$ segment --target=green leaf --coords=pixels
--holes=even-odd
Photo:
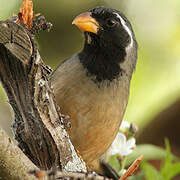
[[[165,159],[167,154],[165,150],[157,146],[149,144],[143,144],[141,145],[137,145],[136,148],[133,153],[128,156],[127,159],[127,164],[125,165],[130,165],[135,159],[141,155],[144,155],[144,158],[142,159],[146,160],[161,159]],[[173,159],[173,160],[177,160],[179,158],[175,157],[177,156],[171,155]]]
[[[160,172],[161,172],[161,176],[162,175],[164,180],[170,180],[177,175],[180,174],[180,163],[178,162],[179,163],[170,164],[172,163],[168,164],[167,164],[164,166],[163,167]]]
[[[165,161],[162,166],[160,171],[162,175],[165,179],[166,180],[170,179],[168,177],[168,175],[169,173],[172,165],[171,160],[171,153],[169,141],[166,139],[165,140],[166,150],[166,154]]]
[[[165,179],[169,180],[176,176],[176,175],[180,174],[180,163],[174,163],[176,164],[172,164],[170,168],[168,169]]]
[[[172,160],[171,153],[170,144],[168,140],[169,139],[165,139],[166,153],[166,158],[165,163],[169,164],[169,162],[170,164]]]
[[[165,161],[162,166],[160,171],[165,180],[167,180],[170,178],[168,176],[170,172],[170,169],[172,169],[172,166],[171,153],[169,141],[166,139],[165,138],[166,152],[166,156]]]
[[[173,164],[172,159],[172,155],[171,153],[169,141],[166,139],[165,138],[166,152],[166,158],[164,164],[162,166],[160,171],[162,176],[163,176],[164,180],[169,180],[173,178],[175,176],[180,173],[180,162],[176,163]]]
[[[144,161],[144,162],[141,163],[141,167],[147,180],[164,180],[161,175],[153,166],[148,163]]]

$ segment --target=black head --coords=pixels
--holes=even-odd
[[[133,31],[130,23],[124,15],[118,11],[114,9],[102,7],[97,7],[87,12],[82,14],[76,17],[72,24],[77,25],[80,29],[84,31],[85,37],[85,41],[84,48],[79,55],[81,61],[83,65],[87,70],[88,74],[94,76],[96,82],[100,82],[104,80],[108,80],[111,81],[116,78],[124,72],[129,71],[131,75],[135,66],[137,57],[136,58],[137,52],[137,45]],[[128,61],[127,57],[130,52],[132,55],[134,50],[134,58],[131,54],[132,66],[128,67],[132,69],[132,70],[123,69],[123,65],[124,61]]]
[[[89,12],[93,13],[90,15],[98,22],[99,26],[99,28],[97,32],[97,35],[106,46],[110,46],[123,47],[125,48],[132,43],[134,36],[134,34],[131,25],[127,19],[123,14],[118,11],[114,9],[102,7],[98,7],[93,9]]]

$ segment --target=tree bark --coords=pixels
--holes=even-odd
[[[34,180],[37,178],[27,173],[31,170],[34,169],[38,169],[25,155],[14,143],[6,134],[3,130],[0,130],[0,177],[4,180],[18,180],[23,179],[30,180]]]
[[[0,79],[8,97],[10,105],[13,107],[15,118],[12,128],[13,127],[15,138],[18,142],[20,148],[36,166],[42,169],[49,169],[53,167],[58,167],[63,171],[72,171],[76,172],[79,171],[86,172],[86,166],[82,159],[78,157],[77,153],[72,145],[68,135],[65,130],[64,121],[65,116],[61,115],[59,108],[56,103],[52,87],[48,84],[48,79],[51,72],[51,69],[43,63],[31,33],[24,25],[16,23],[12,21],[0,21]]]

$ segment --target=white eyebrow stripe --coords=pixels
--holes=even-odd
[[[130,42],[129,46],[132,47],[133,45],[133,39],[131,30],[130,30],[126,24],[126,23],[122,17],[117,13],[114,13],[117,17],[118,18],[120,19],[121,23],[123,26],[125,30],[126,30],[130,37]]]

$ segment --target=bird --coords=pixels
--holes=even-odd
[[[72,24],[78,27],[84,34],[84,45],[82,49],[65,60],[59,65],[51,75],[50,80],[51,86],[53,87],[56,100],[61,109],[61,112],[70,116],[71,128],[67,128],[67,130],[73,145],[87,165],[88,169],[99,173],[103,173],[99,162],[102,156],[109,148],[117,134],[127,106],[129,95],[130,84],[131,78],[136,66],[138,45],[131,25],[128,19],[119,11],[115,9],[100,6],[94,8],[75,17]]]

